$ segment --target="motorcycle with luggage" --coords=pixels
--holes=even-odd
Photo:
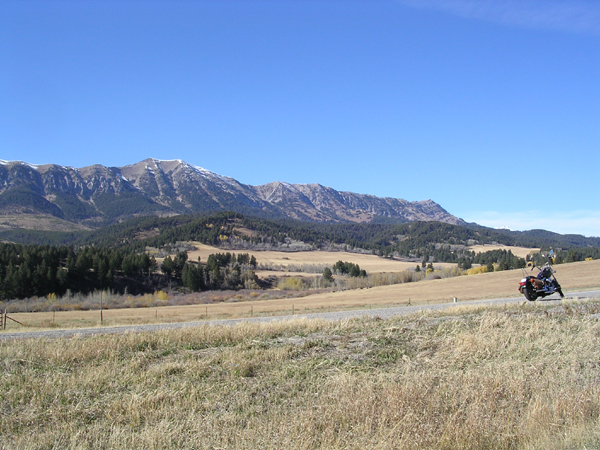
[[[533,271],[536,267],[539,272],[536,276],[528,275],[523,268],[524,277],[519,284],[519,292],[523,294],[527,300],[534,301],[539,298],[543,298],[556,293],[562,298],[564,297],[561,287],[554,274],[555,273],[551,266],[553,260],[554,252],[551,250],[548,255],[542,255],[548,259],[544,266],[540,267],[535,265],[531,261],[527,263],[527,267]]]

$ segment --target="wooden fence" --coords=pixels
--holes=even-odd
[[[10,320],[19,324],[23,326],[24,325],[20,322],[8,316],[6,308],[2,314],[0,314],[0,325],[1,323],[3,329],[6,330],[7,322],[7,320]]]

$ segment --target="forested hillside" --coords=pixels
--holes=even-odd
[[[384,256],[420,256],[427,254],[442,261],[449,261],[452,257],[448,252],[455,253],[470,245],[494,243],[534,248],[577,249],[576,254],[594,253],[592,249],[600,247],[600,238],[588,238],[578,235],[562,235],[541,230],[536,230],[521,232],[492,229],[476,225],[461,226],[438,222],[414,222],[402,224],[321,223],[286,220],[270,220],[229,212],[201,215],[181,215],[163,218],[148,216],[132,219],[91,232],[57,232],[26,230],[10,230],[0,231],[0,240],[29,244],[117,247],[142,250],[146,247],[161,247],[181,241],[196,241],[225,248],[245,248],[294,250],[292,243],[303,243],[298,249],[340,248],[366,251]]]

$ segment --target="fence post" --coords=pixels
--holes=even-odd
[[[7,309],[5,307],[4,313],[3,324],[3,328],[5,331],[7,324]]]

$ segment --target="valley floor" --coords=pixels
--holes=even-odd
[[[250,293],[248,297],[232,294],[227,301],[219,300],[219,293],[206,293],[207,297],[203,297],[208,303],[150,308],[130,308],[103,310],[102,321],[99,310],[26,313],[9,314],[27,327],[8,321],[6,332],[25,331],[53,328],[81,328],[86,327],[179,322],[314,313],[350,309],[364,309],[397,306],[420,305],[452,302],[455,297],[459,303],[490,298],[510,298],[519,296],[518,284],[523,275],[521,270],[506,271],[442,279],[438,279],[364,289],[357,289],[303,296],[293,292],[288,294],[280,291],[281,297],[273,299],[261,299],[267,293]],[[556,265],[557,276],[566,294],[576,290],[600,288],[600,260]],[[216,297],[214,302],[210,302],[211,295]]]

